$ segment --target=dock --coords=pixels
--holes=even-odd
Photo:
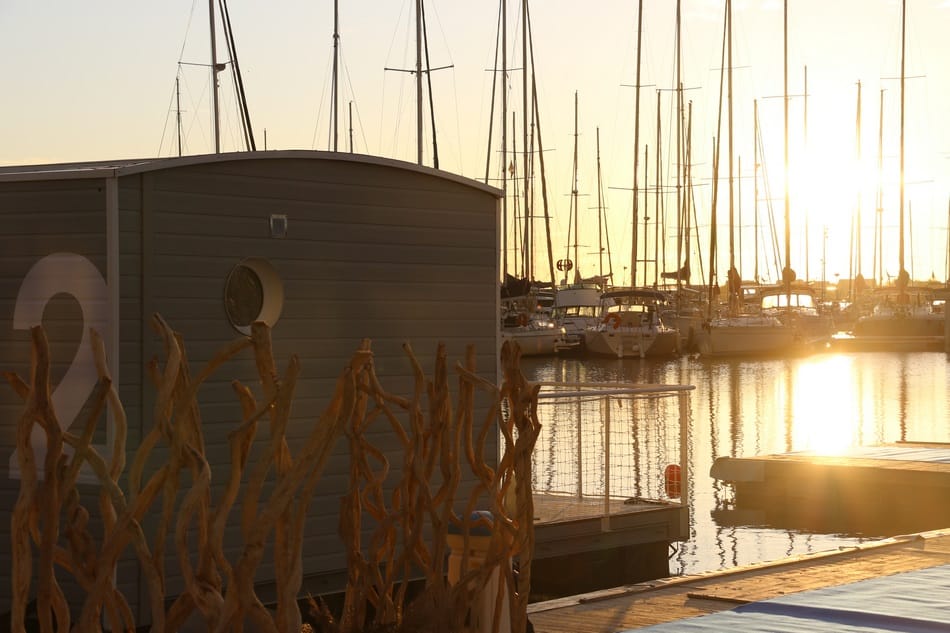
[[[528,616],[536,633],[613,633],[655,627],[661,631],[700,630],[750,630],[740,625],[743,617],[749,624],[772,613],[774,617],[795,620],[800,628],[783,628],[759,621],[757,630],[785,631],[800,630],[835,630],[834,624],[848,625],[847,618],[865,619],[859,623],[869,630],[945,630],[947,616],[920,611],[910,617],[880,612],[875,617],[886,624],[877,629],[863,621],[869,619],[862,609],[884,611],[887,603],[878,601],[866,606],[854,598],[876,588],[862,583],[912,581],[913,590],[934,597],[942,612],[950,568],[950,535],[949,529],[891,538],[847,548],[727,570],[628,585],[529,605]],[[848,601],[851,610],[818,606],[834,587],[840,599]],[[913,604],[908,590],[896,593],[898,600]],[[902,628],[892,628],[901,617],[914,622]],[[698,616],[707,616],[711,619],[691,620]]]
[[[834,532],[852,532],[880,536],[939,529],[950,525],[950,443],[897,442],[888,444],[851,448],[841,454],[827,455],[806,451],[748,457],[721,457],[714,462],[710,471],[711,476],[732,486],[734,493],[734,508],[723,510],[717,519],[728,525],[730,514],[734,515],[736,524],[752,522],[785,528],[827,533]]]
[[[542,382],[538,400],[538,415],[543,427],[533,451],[533,469],[538,475],[532,485],[534,509],[534,544],[532,563],[531,601],[537,601],[670,576],[669,555],[672,546],[689,538],[689,487],[679,485],[690,478],[686,441],[691,386],[582,382]]]
[[[669,576],[669,549],[672,543],[688,539],[688,511],[682,503],[648,499],[580,498],[574,496],[535,493],[533,498],[535,513],[535,546],[533,556],[532,597],[538,599],[575,594],[627,583]]]
[[[836,630],[950,630],[950,615],[925,607],[933,595],[946,595],[950,584],[950,443],[901,442],[849,449],[835,456],[809,451],[738,458],[724,457],[715,460],[710,475],[733,486],[733,505],[718,510],[717,523],[772,525],[778,528],[827,533],[850,532],[880,539],[854,546],[776,561],[695,575],[638,581],[530,604],[527,613],[536,633],[571,631],[579,633],[611,633],[644,629],[667,631],[769,630],[774,631]],[[545,576],[543,567],[532,574],[532,582]],[[644,506],[640,521],[650,515]],[[921,593],[919,604],[911,594]]]

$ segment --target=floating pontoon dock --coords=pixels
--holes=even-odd
[[[755,522],[791,528],[823,532],[855,532],[868,535],[885,536],[950,527],[950,444],[940,443],[900,442],[889,444],[852,448],[839,455],[825,455],[809,451],[739,458],[721,457],[715,461],[710,471],[712,477],[732,485],[735,496],[735,511],[740,513],[759,512],[761,520]]]

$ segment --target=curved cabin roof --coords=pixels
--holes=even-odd
[[[11,182],[35,180],[59,180],[112,177],[118,177],[185,166],[252,160],[272,160],[287,159],[347,162],[388,167],[433,176],[475,188],[500,198],[504,193],[499,189],[459,175],[404,161],[369,155],[340,152],[305,150],[265,150],[208,154],[163,158],[126,159],[38,165],[0,166],[0,182]]]

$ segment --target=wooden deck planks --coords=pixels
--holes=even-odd
[[[623,515],[664,508],[670,505],[657,502],[644,501],[639,503],[628,503],[622,499],[611,499],[605,512],[605,503],[603,498],[581,498],[574,496],[562,495],[540,494],[534,493],[533,498],[535,520],[536,524],[545,524],[564,521],[601,518],[606,514],[615,515]]]
[[[950,563],[950,529],[919,535],[902,537],[854,548],[805,556],[778,562],[696,576],[667,579],[529,605],[529,617],[537,633],[572,631],[580,633],[608,633],[628,630],[730,609],[747,602],[763,600],[802,591],[840,585],[881,576]]]

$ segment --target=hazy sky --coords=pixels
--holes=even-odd
[[[35,0],[0,0],[3,102],[0,123],[0,164],[23,164],[174,155],[177,151],[175,80],[179,76],[184,153],[211,151],[208,3],[204,0],[46,2]],[[884,270],[889,276],[897,273],[900,34],[900,3],[895,0],[792,0],[789,4],[788,64],[793,266],[800,277],[849,277],[850,225],[859,200],[862,208],[862,273],[872,276],[875,193],[883,182]],[[629,278],[637,28],[637,0],[537,0],[530,6],[547,184],[554,223],[555,259],[565,255],[574,151],[574,94],[578,95],[577,175],[582,233],[580,263],[583,274],[596,274],[597,172],[596,139],[599,128],[602,184],[616,282]],[[333,19],[332,0],[230,0],[229,9],[258,148],[281,149],[328,149]],[[950,4],[945,0],[908,0],[905,107],[906,197],[910,254],[905,264],[915,278],[946,277],[949,144]],[[413,74],[389,70],[415,67],[414,0],[339,0],[341,44],[341,149],[349,149],[349,107],[352,102],[354,151],[416,161],[415,88]],[[782,244],[783,198],[783,33],[781,0],[733,1],[733,127],[737,215],[741,214],[741,272],[746,279],[753,275],[753,102],[757,99],[760,120],[759,221],[767,226],[770,206]],[[426,0],[430,66],[450,68],[431,73],[441,169],[484,179],[498,12],[496,1]],[[727,176],[726,109],[717,132],[724,1],[682,0],[683,100],[692,103],[692,175],[704,258],[708,252],[713,137],[723,137],[720,178]],[[649,150],[651,187],[657,152],[657,89],[661,90],[659,146],[665,186],[674,182],[675,0],[644,0],[640,137]],[[519,2],[509,0],[509,109],[516,113],[518,146],[521,150],[522,44]],[[222,73],[222,150],[239,149],[231,82]],[[720,272],[725,273],[728,188],[720,181]],[[760,236],[760,275],[774,279],[774,257]],[[861,84],[861,162],[856,161],[858,80]],[[665,270],[675,268],[673,229],[669,229]],[[491,178],[499,176],[497,123]],[[431,134],[427,126],[424,162],[432,165]],[[668,217],[675,217],[675,195],[664,200]],[[228,59],[219,33],[219,59]],[[802,99],[807,66],[808,100]],[[878,177],[878,151],[884,165]]]

